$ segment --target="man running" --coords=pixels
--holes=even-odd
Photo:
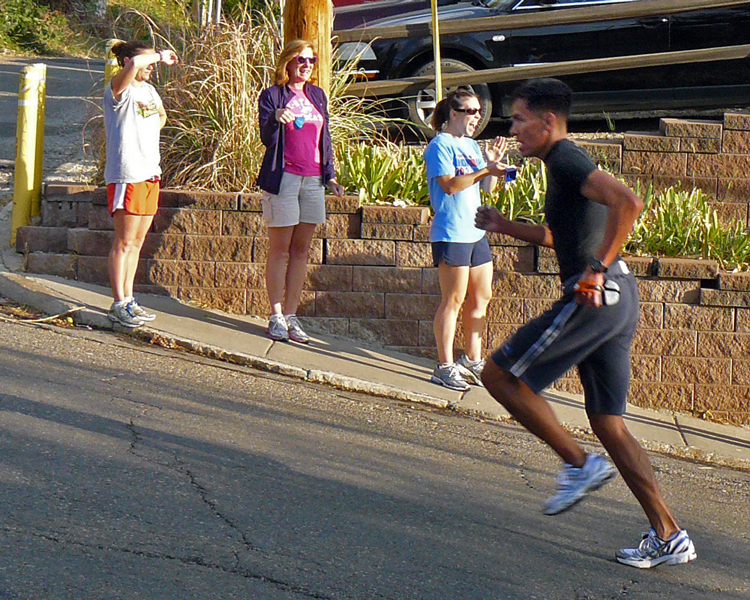
[[[584,390],[587,415],[593,430],[645,512],[651,527],[637,548],[620,549],[615,556],[619,562],[639,568],[686,563],[696,558],[695,548],[686,531],[680,528],[662,496],[646,453],[628,430],[623,419],[630,380],[630,348],[638,320],[638,297],[635,279],[618,255],[644,205],[641,199],[614,177],[598,169],[586,152],[567,139],[567,120],[573,95],[569,87],[557,79],[529,80],[514,92],[511,134],[516,138],[522,156],[542,158],[547,169],[546,226],[510,221],[493,208],[484,206],[477,211],[476,226],[556,250],[564,295],[546,312],[522,327],[494,353],[482,372],[482,381],[490,393],[520,423],[545,442],[566,462],[559,476],[557,493],[545,502],[544,513],[550,515],[561,513],[613,478],[617,472],[602,456],[586,453],[567,430],[559,424],[551,408],[540,392],[576,365]]]

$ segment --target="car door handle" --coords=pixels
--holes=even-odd
[[[637,22],[642,26],[647,29],[655,29],[663,26],[669,23],[669,17],[662,17],[660,18],[639,19]]]

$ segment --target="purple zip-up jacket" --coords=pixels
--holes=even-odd
[[[261,139],[266,149],[256,184],[263,190],[271,194],[278,195],[284,168],[284,126],[275,119],[275,111],[286,106],[294,95],[287,85],[274,85],[264,90],[259,97],[259,124]],[[307,97],[320,113],[324,120],[320,143],[320,150],[323,184],[334,178],[333,152],[329,127],[329,117],[325,93],[320,87],[305,82],[304,91]]]

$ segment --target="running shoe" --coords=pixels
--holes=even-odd
[[[450,364],[442,366],[438,364],[432,374],[431,381],[453,390],[460,391],[465,391],[471,388],[470,386],[461,374],[455,364]]]
[[[482,386],[481,377],[482,370],[484,369],[485,363],[484,359],[473,361],[464,353],[456,362],[455,364],[459,372],[464,379],[470,383],[475,385]]]
[[[143,325],[144,321],[141,319],[132,311],[131,304],[127,304],[119,306],[113,303],[107,315],[108,319],[114,323],[121,325],[128,328],[136,328]]]
[[[288,330],[288,337],[293,341],[305,344],[309,342],[310,338],[302,328],[299,320],[295,314],[284,316],[286,321]]]
[[[616,470],[609,462],[599,455],[588,454],[584,465],[578,468],[566,463],[558,477],[557,493],[545,502],[543,513],[547,515],[555,515],[570,508],[582,499],[590,492],[596,490],[616,476]]]
[[[137,298],[134,298],[128,305],[132,313],[134,314],[140,319],[145,322],[150,322],[156,319],[156,314],[146,311],[139,303]]]
[[[278,314],[274,314],[270,316],[267,334],[269,338],[275,341],[288,341],[289,337],[289,332],[286,320],[283,315]]]
[[[629,548],[621,549],[616,552],[616,560],[621,563],[638,568],[647,569],[661,564],[674,565],[686,563],[698,558],[693,543],[685,530],[681,530],[674,534],[667,541],[660,539],[652,527],[649,532],[643,536],[638,548]]]

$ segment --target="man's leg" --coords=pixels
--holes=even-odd
[[[547,401],[532,391],[525,383],[501,368],[492,360],[488,360],[482,375],[482,381],[486,388],[496,401],[503,405],[514,418],[527,429],[545,442],[567,463],[577,468],[582,467],[586,459],[586,454],[570,433],[561,426]]]
[[[680,529],[667,505],[658,486],[652,466],[646,453],[628,430],[622,417],[614,415],[598,415],[590,415],[590,423],[595,434],[600,440],[626,483],[640,504],[646,514],[651,526],[662,540],[666,540]]]

